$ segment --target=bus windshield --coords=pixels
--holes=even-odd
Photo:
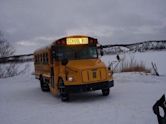
[[[94,59],[98,57],[97,50],[98,49],[94,46],[64,46],[56,48],[55,53],[56,54],[55,57],[59,60],[61,60],[65,58],[66,59],[72,60],[87,59]]]

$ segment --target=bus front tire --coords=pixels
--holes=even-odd
[[[62,79],[59,79],[59,84],[60,88],[59,86],[60,92],[60,96],[62,101],[69,101],[69,95],[65,90],[65,88],[64,83]]]
[[[102,89],[102,95],[104,96],[108,96],[110,92],[110,91],[109,87],[108,89]]]
[[[43,80],[43,77],[40,77],[40,85],[41,89],[43,92],[47,92],[50,91],[48,84]]]

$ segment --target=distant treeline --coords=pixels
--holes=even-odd
[[[34,57],[33,59],[33,54],[23,54],[21,55],[17,55],[5,57],[0,58],[0,64],[5,63],[21,63],[26,62],[33,61]]]

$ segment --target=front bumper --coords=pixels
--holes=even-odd
[[[101,82],[90,84],[76,85],[69,85],[65,86],[65,91],[68,93],[73,93],[82,92],[93,91],[103,89],[107,89],[114,86],[114,80],[111,81]]]

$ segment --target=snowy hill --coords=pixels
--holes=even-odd
[[[161,51],[162,50],[166,50],[166,40],[161,40],[163,41],[147,41],[141,42],[130,44],[122,44],[106,45],[102,47],[106,48],[104,50],[105,54],[114,54],[121,53],[130,52],[128,51],[133,52],[143,52],[153,50],[157,50]]]
[[[90,93],[73,94],[71,97],[71,101],[67,103],[61,102],[59,96],[54,97],[49,93],[45,93],[40,90],[39,81],[31,74],[33,70],[33,64],[31,64],[31,69],[24,74],[11,78],[4,79],[0,79],[0,122],[3,124],[51,124],[55,123],[62,124],[72,124],[76,123],[81,124],[111,124],[109,123],[116,124],[157,124],[157,118],[153,112],[152,109],[153,104],[160,98],[162,94],[166,93],[166,81],[165,56],[166,52],[162,51],[163,52],[138,53],[136,55],[139,60],[144,60],[148,63],[152,60],[156,61],[156,62],[159,67],[159,73],[162,69],[162,76],[155,76],[136,73],[120,73],[114,74],[115,86],[111,90],[111,94],[107,97],[102,97],[101,91],[89,92]],[[109,61],[113,61],[113,56],[103,56],[102,60],[103,60],[107,65]]]

